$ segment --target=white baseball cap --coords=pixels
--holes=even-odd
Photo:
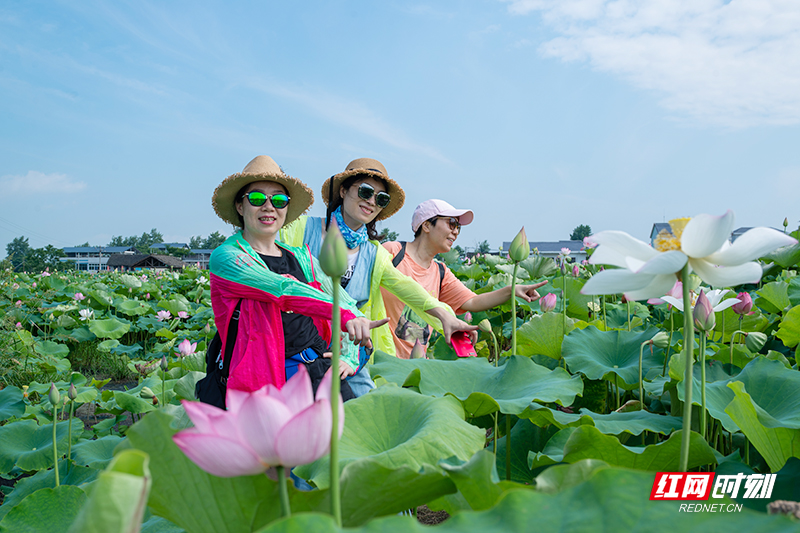
[[[458,218],[459,222],[462,226],[470,224],[475,216],[471,210],[457,209],[450,204],[442,200],[436,199],[432,199],[421,203],[415,209],[412,218],[412,230],[416,233],[423,222],[437,216],[452,217]]]

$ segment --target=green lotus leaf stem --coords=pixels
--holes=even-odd
[[[674,329],[674,325],[673,318],[674,308],[670,307],[670,311],[669,315],[670,319],[670,329],[668,343],[665,354],[664,366],[662,374],[663,376],[667,376],[667,367],[669,359],[669,353]]]
[[[706,373],[705,358],[706,341],[707,334],[701,331],[699,334],[700,340],[699,344],[700,354],[701,374],[701,400],[700,423],[700,434],[705,440],[706,436]]]
[[[333,333],[331,351],[332,351],[331,370],[334,374],[331,383],[331,396],[332,424],[330,450],[330,468],[331,512],[337,525],[341,528],[341,501],[339,471],[339,437],[338,433],[339,423],[339,404],[337,400],[340,394],[340,382],[338,375],[340,352],[341,324],[341,317],[339,309],[339,291],[340,285],[335,280],[333,284],[332,307],[332,329]]]
[[[512,278],[511,293],[511,316],[512,324],[511,355],[517,355],[517,334],[516,311],[516,295],[515,297],[516,279],[520,262],[515,262]]]
[[[291,512],[285,467],[281,465],[277,465],[276,468],[278,479],[279,495],[281,510],[281,515],[283,518],[291,516]]]
[[[619,409],[621,405],[620,400],[620,392],[618,382],[618,374],[614,373],[614,384],[616,399],[616,408]]]
[[[68,473],[71,466],[71,437],[72,433],[71,431],[74,408],[75,399],[77,396],[77,391],[73,383],[71,383],[69,388],[68,395],[70,406],[68,426],[68,438],[67,469]]]
[[[649,340],[641,343],[638,365],[639,377],[639,392],[640,410],[643,410],[644,406],[643,376],[643,350],[646,345],[652,345],[653,341]]]
[[[688,470],[689,455],[691,428],[692,402],[693,363],[694,355],[694,323],[692,315],[688,310],[692,309],[691,296],[689,286],[689,266],[688,261],[682,269],[681,274],[683,288],[684,314],[684,339],[685,369],[683,378],[684,386],[684,407],[680,457],[679,462],[679,471],[684,472]]]
[[[54,462],[55,482],[56,488],[60,485],[58,464],[57,441],[57,427],[56,427],[58,416],[58,404],[60,400],[60,395],[54,384],[52,381],[48,397],[53,407],[53,453]]]
[[[496,459],[497,447],[497,443],[498,421],[498,413],[496,410],[493,414],[494,421],[493,436],[493,453]]]
[[[604,326],[604,330],[607,330],[607,326],[606,305],[606,300],[605,295],[601,295],[602,302],[603,322]]]

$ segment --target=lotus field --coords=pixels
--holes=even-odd
[[[403,360],[377,351],[368,368],[378,388],[340,407],[328,392],[312,397],[300,373],[283,387],[228,398],[227,413],[193,402],[196,382],[205,375],[205,351],[216,329],[210,302],[209,273],[200,270],[85,273],[0,273],[0,306],[4,316],[0,333],[0,473],[4,498],[0,511],[0,531],[150,532],[421,531],[426,528],[408,511],[423,505],[451,516],[436,528],[445,531],[629,531],[694,530],[797,531],[797,519],[766,512],[770,501],[800,501],[800,276],[800,230],[790,234],[758,228],[728,244],[733,218],[729,215],[678,220],[650,246],[620,232],[602,232],[587,239],[588,264],[577,263],[566,253],[555,260],[530,253],[524,233],[514,241],[507,257],[444,258],[456,276],[477,293],[510,284],[547,280],[538,302],[517,301],[464,318],[481,327],[476,357],[459,359],[440,337],[428,351],[429,358]],[[650,501],[656,472],[777,473],[770,498],[744,498],[744,490],[709,500],[735,512],[680,512],[681,501]],[[288,470],[314,488],[302,491],[286,480]]]

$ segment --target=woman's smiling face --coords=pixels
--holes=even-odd
[[[346,224],[352,229],[356,230],[362,225],[366,224],[375,219],[382,209],[376,203],[376,195],[380,192],[385,192],[386,188],[384,184],[381,180],[370,177],[355,180],[347,189],[340,187],[340,194],[343,200],[342,211],[343,218]],[[359,197],[358,192],[360,184],[367,184],[374,188],[374,192],[370,198],[365,200]]]
[[[238,212],[243,217],[245,234],[261,237],[275,237],[285,221],[287,212],[287,207],[276,209],[269,198],[262,206],[252,206],[247,198],[238,198],[235,203]],[[248,185],[244,192],[246,194],[252,191],[259,191],[270,197],[276,194],[288,194],[282,184],[270,181],[258,181]]]

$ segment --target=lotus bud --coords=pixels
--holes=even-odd
[[[210,324],[207,323],[204,327],[203,330],[204,334],[206,334],[206,335],[210,333],[211,328]]]
[[[77,397],[77,391],[73,383],[71,383],[69,388],[68,391],[68,396],[71,401],[74,401]]]
[[[465,315],[464,317],[464,321],[468,323],[471,323],[472,321],[472,317],[471,312],[468,311]]]
[[[573,265],[572,270],[572,274],[574,277],[578,277],[580,273],[580,269],[578,264],[577,263]]]
[[[492,333],[491,322],[487,319],[483,319],[478,325],[478,329],[482,332],[489,334]]]
[[[50,390],[48,396],[49,400],[53,406],[57,406],[60,400],[60,395],[54,383],[51,383]]]
[[[515,262],[519,262],[527,259],[530,254],[530,243],[529,243],[523,226],[518,234],[514,237],[509,248],[509,257]]]
[[[160,367],[162,371],[166,372],[168,368],[168,362],[166,356],[167,355],[162,355],[162,358],[160,363]]]
[[[754,353],[758,353],[762,349],[766,343],[767,339],[767,335],[761,332],[748,332],[745,339],[745,344],[748,350]]]
[[[147,399],[155,398],[155,393],[148,387],[146,386],[141,389],[140,394],[141,397]]]
[[[669,337],[667,333],[660,331],[651,339],[652,343],[657,347],[662,349],[666,349],[669,344]]]
[[[545,313],[551,311],[555,309],[557,301],[557,297],[555,293],[549,293],[543,297],[539,300],[541,312]]]
[[[783,227],[786,229],[788,226],[788,217],[786,217],[783,222]]]
[[[740,301],[732,306],[732,310],[736,313],[740,315],[747,315],[752,313],[752,309],[753,305],[752,298],[748,292],[741,292],[737,294],[737,297]]]
[[[693,317],[695,325],[699,331],[709,332],[715,328],[715,314],[713,308],[704,291],[701,289],[694,308]]]
[[[411,359],[421,359],[425,358],[425,349],[418,339],[417,339],[412,349],[410,356]]]
[[[328,230],[320,250],[319,259],[322,270],[329,276],[335,280],[337,280],[346,272],[348,264],[348,249],[337,225],[334,220]]]

